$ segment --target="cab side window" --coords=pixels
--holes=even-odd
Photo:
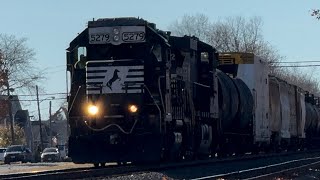
[[[78,69],[84,69],[86,65],[87,59],[87,51],[86,47],[78,47],[76,51],[75,49],[75,53],[76,53],[74,56],[76,62],[75,65],[75,67],[73,68]]]

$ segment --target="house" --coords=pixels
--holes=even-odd
[[[38,121],[31,121],[32,132],[33,136],[33,151],[35,151],[39,145],[40,147],[41,145],[40,128],[40,122]],[[43,143],[43,148],[50,147],[50,143],[49,138],[48,128],[45,122],[43,120],[41,123],[42,137]]]
[[[19,99],[17,95],[11,95],[10,98],[11,107],[13,122],[14,125],[17,125],[24,129],[24,132],[26,140],[26,144],[29,148],[33,149],[33,139],[31,127],[30,118],[28,110],[22,110],[22,108]],[[10,126],[10,122],[11,122],[9,114],[9,110],[8,97],[7,95],[0,95],[0,125],[2,125],[8,127]]]
[[[59,110],[54,113],[51,117],[51,122],[52,138],[54,138],[54,136],[57,140],[57,144],[60,145],[64,145],[67,143],[68,139],[68,126],[66,114],[64,108],[60,108]],[[50,121],[48,120],[49,121],[44,121],[44,122],[47,126],[49,129],[47,130],[50,130]]]
[[[59,149],[62,156],[66,156],[68,149],[67,145],[68,143],[68,134],[70,130],[69,129],[66,113],[68,111],[64,108],[62,107],[56,111],[51,117],[51,127],[50,125],[50,121],[43,121],[46,125],[47,128],[48,126],[47,132],[49,132],[48,134],[50,135],[50,128],[51,130],[51,134],[52,146],[57,146]]]
[[[10,120],[9,113],[8,96],[6,95],[0,95],[0,124],[2,125],[9,126],[10,124]],[[14,95],[10,96],[10,98],[12,113],[13,118],[14,116],[18,110],[22,110],[22,108],[19,99],[17,95]]]

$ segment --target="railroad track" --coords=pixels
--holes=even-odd
[[[48,180],[55,179],[79,179],[87,177],[103,177],[120,175],[134,173],[156,171],[160,172],[165,171],[171,169],[181,169],[199,166],[205,166],[211,164],[219,165],[221,163],[226,163],[243,162],[253,160],[264,159],[268,158],[294,155],[315,153],[319,153],[320,151],[303,151],[299,152],[270,154],[246,155],[241,157],[230,157],[226,158],[205,160],[201,160],[190,162],[184,162],[163,164],[143,166],[135,166],[131,165],[119,166],[114,165],[108,166],[104,168],[78,168],[62,170],[52,171],[39,172],[35,172],[16,174],[4,175],[0,175],[0,179],[44,179]],[[232,178],[236,178],[236,180],[238,176],[245,176],[246,174],[256,172],[255,176],[258,178],[264,174],[258,173],[260,169],[260,171],[267,169],[268,167],[260,167],[243,170],[235,171],[227,173],[221,174],[215,174],[210,176],[206,176],[195,178],[196,179],[209,179],[223,177]],[[288,165],[288,164],[301,161],[297,159],[282,163],[282,166]],[[320,163],[320,157],[316,156],[318,157],[314,157],[315,162]],[[311,162],[311,158],[304,158],[307,163],[307,159]],[[276,165],[274,165],[268,168],[272,167],[278,170]],[[275,175],[269,173],[271,175]]]
[[[244,179],[248,180],[257,179],[263,179],[272,177],[277,176],[281,176],[282,173],[287,172],[291,172],[300,169],[305,168],[319,164],[320,164],[320,156],[316,156],[318,157],[310,158],[304,158],[287,161],[280,163],[273,164],[254,168],[244,169],[227,173],[211,175],[209,176],[205,176],[192,179],[193,180],[198,180],[217,179],[221,178],[224,179]]]

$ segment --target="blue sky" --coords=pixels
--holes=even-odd
[[[287,61],[320,60],[320,56],[318,46],[320,38],[319,39],[320,22],[310,16],[310,9],[320,7],[320,2],[316,0],[310,0],[306,1],[298,0],[244,0],[240,1],[236,0],[201,0],[196,1],[186,0],[164,0],[160,1],[144,0],[92,0],[88,1],[80,0],[57,0],[53,1],[35,0],[21,1],[15,0],[1,1],[0,18],[0,33],[10,34],[19,37],[27,37],[29,46],[34,49],[36,53],[37,65],[41,68],[50,68],[47,73],[47,81],[40,83],[45,89],[47,93],[66,92],[65,73],[65,50],[72,39],[85,28],[87,21],[93,18],[128,16],[141,17],[149,21],[156,23],[159,29],[167,30],[169,24],[187,14],[203,13],[209,17],[211,21],[216,21],[222,18],[236,16],[250,17],[255,16],[260,16],[264,22],[262,31],[265,39],[276,48],[282,56],[285,56]],[[42,119],[48,118],[48,102],[45,101],[41,103]],[[24,107],[30,110],[32,114],[36,115],[36,106],[33,104]],[[53,111],[56,111],[61,101],[54,101],[53,106]]]

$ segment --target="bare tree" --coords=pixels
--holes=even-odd
[[[212,33],[210,38],[212,45],[222,52],[246,52],[253,53],[258,56],[265,60],[269,63],[271,67],[281,60],[282,58],[278,53],[276,49],[266,41],[264,39],[262,35],[262,20],[258,17],[254,17],[247,20],[242,17],[236,17],[232,18],[230,17],[222,21],[218,22],[213,25]]]
[[[270,67],[274,65],[282,59],[282,56],[280,56],[276,49],[266,41],[264,39],[262,35],[262,19],[259,17],[255,17],[248,19],[241,17],[229,17],[217,22],[211,23],[208,17],[202,14],[197,14],[193,16],[191,15],[184,15],[180,21],[176,21],[169,26],[169,28],[175,36],[176,35],[180,36],[187,35],[193,35],[197,37],[201,40],[210,44],[214,47],[221,52],[247,52],[256,54],[270,63]]]
[[[311,16],[313,16],[317,19],[320,20],[320,9],[313,9],[311,13]]]
[[[270,73],[287,81],[290,83],[297,85],[310,92],[315,93],[320,92],[318,84],[312,73],[304,72],[299,69],[293,69],[283,68],[278,66],[283,58],[276,49],[269,42],[265,40],[262,34],[262,28],[263,22],[260,17],[253,17],[248,19],[241,17],[229,17],[217,22],[210,22],[208,17],[202,14],[197,14],[195,15],[184,15],[181,20],[173,22],[169,27],[173,34],[178,36],[189,35],[198,37],[201,40],[210,44],[220,52],[246,52],[253,53],[269,63]],[[314,12],[314,16],[320,17],[319,10]]]
[[[169,26],[169,28],[172,32],[174,34],[180,36],[188,35],[191,36],[195,36],[205,42],[208,42],[208,35],[210,32],[212,24],[209,22],[209,18],[206,15],[202,14],[198,14],[194,15],[185,15],[180,19],[182,20],[177,20]]]
[[[282,67],[283,68],[278,68],[274,73],[276,76],[282,79],[287,81],[288,83],[293,84],[298,86],[304,90],[309,92],[318,96],[320,95],[319,84],[318,80],[315,77],[314,72],[317,72],[315,68],[317,67],[313,67],[313,70],[311,70],[307,72],[302,70],[301,68],[297,67],[284,68]]]
[[[12,35],[0,34],[0,79],[0,90],[1,88],[0,94],[4,94],[7,84],[12,88],[19,91],[26,91],[33,92],[36,80],[39,80],[43,78],[42,73],[38,70],[36,68],[34,64],[35,60],[35,54],[34,50],[28,47],[26,38],[18,38]]]

